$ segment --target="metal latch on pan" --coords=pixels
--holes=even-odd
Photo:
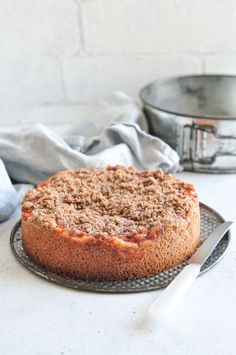
[[[194,123],[191,125],[187,124],[181,127],[178,133],[177,144],[177,150],[182,159],[181,159],[183,164],[186,162],[192,162],[201,164],[210,165],[214,163],[217,157],[222,156],[236,156],[236,137],[231,135],[225,135],[219,134],[217,127],[210,125],[201,125]]]

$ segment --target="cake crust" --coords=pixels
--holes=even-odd
[[[166,175],[160,170],[139,172],[132,168],[116,167],[109,167],[105,169],[91,169],[67,170],[59,173],[40,184],[34,189],[27,193],[23,202],[22,213],[23,246],[26,254],[39,264],[59,274],[69,275],[77,278],[95,280],[113,280],[132,279],[152,275],[176,265],[190,257],[197,247],[200,240],[200,219],[198,198],[193,186],[182,181],[171,175]]]

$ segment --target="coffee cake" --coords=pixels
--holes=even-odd
[[[200,240],[200,219],[198,198],[193,185],[184,182],[171,175],[164,174],[162,170],[144,171],[139,173],[136,169],[117,166],[104,168],[67,170],[58,173],[28,192],[24,199],[22,209],[22,225],[24,250],[33,260],[46,268],[62,275],[69,275],[76,278],[95,280],[115,280],[130,279],[152,275],[176,265],[190,257],[197,247]]]

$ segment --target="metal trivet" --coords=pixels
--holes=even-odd
[[[35,274],[47,280],[58,284],[64,286],[76,289],[107,293],[128,293],[149,291],[166,287],[177,275],[188,262],[183,262],[177,266],[150,277],[141,278],[133,280],[117,281],[87,281],[61,276],[49,271],[33,262],[25,253],[22,244],[21,220],[14,227],[11,233],[10,239],[10,243],[13,253],[19,262]],[[201,221],[201,240],[204,241],[218,225],[224,222],[224,218],[211,208],[201,203],[200,205]],[[223,256],[229,244],[230,238],[230,232],[227,232],[213,252],[201,268],[201,274],[213,267]]]

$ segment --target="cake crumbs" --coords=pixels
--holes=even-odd
[[[162,233],[165,228],[177,226],[180,218],[187,223],[192,205],[197,201],[194,187],[190,184],[185,183],[173,176],[165,174],[160,170],[138,172],[135,168],[116,167],[88,169],[68,170],[58,173],[27,193],[23,203],[23,216],[48,227],[54,228],[59,227],[65,228],[78,237],[84,234],[101,238],[117,236],[125,240],[140,240],[144,238],[152,238]]]

